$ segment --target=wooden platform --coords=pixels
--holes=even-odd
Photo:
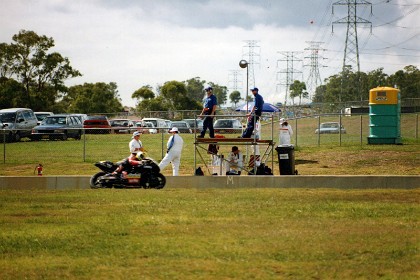
[[[253,138],[196,138],[195,144],[220,144],[224,143],[229,144],[264,144],[273,145],[273,141],[271,140],[256,140],[255,142]]]

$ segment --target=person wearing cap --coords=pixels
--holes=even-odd
[[[138,152],[143,151],[144,151],[144,149],[142,145],[142,142],[139,140],[141,133],[140,131],[135,131],[132,136],[132,140],[129,143],[129,147],[130,153],[135,154]]]
[[[293,130],[292,128],[284,118],[281,118],[280,121],[279,143],[279,145],[290,145],[291,143],[291,137],[293,134]]]
[[[233,146],[232,149],[227,158],[227,175],[233,174],[237,174],[240,175],[243,167],[243,156],[241,152],[237,146]]]
[[[254,105],[250,112],[247,114],[248,118],[247,126],[241,137],[242,138],[250,138],[254,130],[255,126],[255,124],[259,119],[262,113],[262,109],[264,104],[264,101],[262,97],[259,93],[259,89],[255,87],[254,88],[250,90],[254,96]]]
[[[183,146],[183,140],[181,136],[180,137],[178,129],[177,127],[173,127],[169,132],[172,134],[167,143],[167,152],[165,156],[159,164],[160,171],[161,170],[162,170],[170,163],[172,164],[173,176],[177,176],[179,175],[179,171],[181,156],[181,154]]]
[[[216,111],[217,105],[217,99],[215,95],[214,96],[212,87],[208,87],[205,89],[207,96],[206,100],[205,98],[203,109],[200,115],[200,116],[204,116],[203,127],[202,131],[198,137],[202,138],[204,137],[207,130],[208,128],[209,130],[209,134],[210,138],[214,138],[214,136],[213,119]]]

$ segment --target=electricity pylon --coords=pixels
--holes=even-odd
[[[325,50],[320,47],[323,43],[323,42],[308,41],[307,43],[311,45],[307,48],[305,48],[305,51],[310,51],[310,55],[305,57],[305,59],[309,59],[309,64],[304,64],[304,68],[310,66],[308,78],[306,80],[306,87],[309,94],[309,98],[311,101],[313,97],[318,86],[322,84],[322,82],[320,74],[319,67],[325,67],[319,64],[319,58],[323,59],[322,55],[319,53]]]
[[[278,59],[277,64],[277,66],[279,62],[286,62],[286,68],[279,71],[277,73],[278,75],[276,79],[280,81],[279,85],[282,85],[286,87],[285,94],[284,107],[285,105],[286,107],[289,96],[290,86],[294,81],[297,77],[296,78],[296,74],[300,74],[302,77],[302,71],[299,70],[295,68],[297,63],[303,61],[297,56],[301,54],[301,53],[302,52],[284,51],[283,52],[279,52],[282,57],[283,58]],[[285,74],[285,78],[282,80],[278,77],[283,75],[281,74]]]
[[[246,42],[246,46],[243,47],[243,59],[245,59],[248,63],[248,71],[249,87],[253,87],[252,88],[256,86],[255,78],[254,65],[256,65],[260,63],[260,46],[257,45],[259,41],[253,40],[248,40],[244,42]],[[247,91],[250,89],[246,89]]]

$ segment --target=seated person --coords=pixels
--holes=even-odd
[[[118,167],[112,174],[114,175],[121,174],[123,178],[125,178],[128,172],[132,169],[138,166],[142,165],[142,161],[145,157],[144,152],[139,152],[135,153],[131,153],[129,157],[123,160],[118,163]]]
[[[240,175],[241,174],[241,170],[243,167],[243,156],[241,152],[238,148],[237,146],[233,146],[232,149],[227,158],[227,175],[232,174],[236,174]]]

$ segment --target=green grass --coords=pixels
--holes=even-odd
[[[126,190],[102,190],[48,191],[0,191],[0,279],[236,279],[379,279],[418,279],[420,275],[419,235],[420,192],[416,190],[382,190],[226,189],[200,189]]]

